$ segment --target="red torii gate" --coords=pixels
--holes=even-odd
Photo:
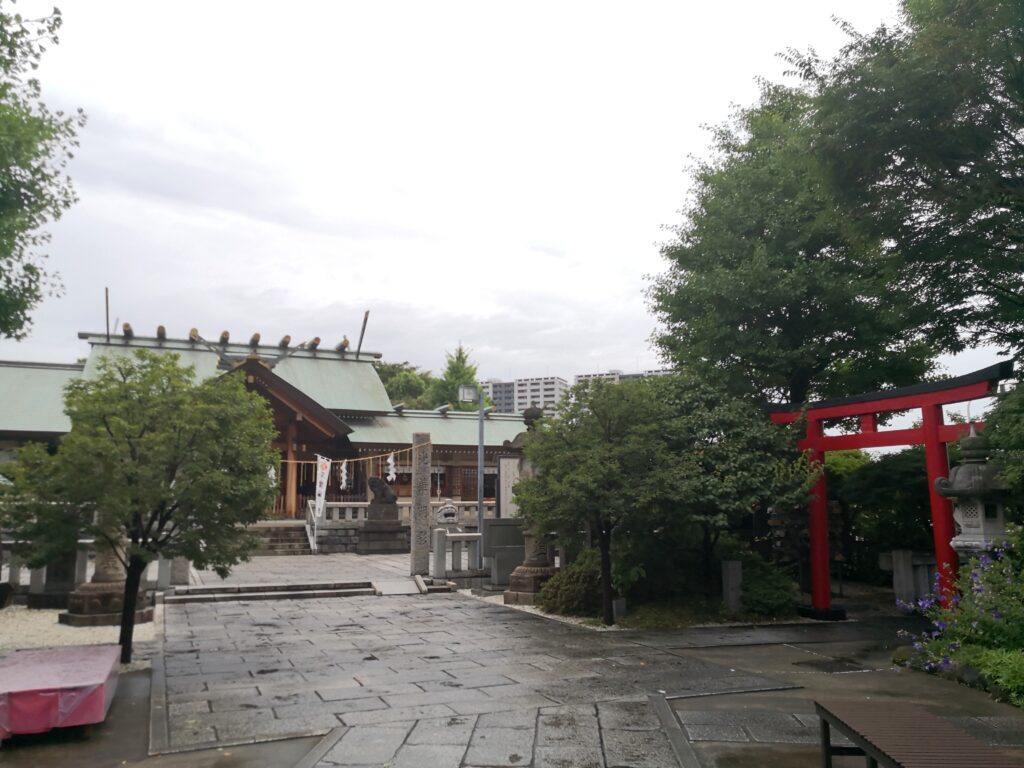
[[[958,441],[968,430],[967,424],[944,425],[942,406],[993,396],[999,382],[1013,375],[1012,361],[1005,361],[960,377],[808,404],[805,408],[787,404],[769,406],[770,418],[777,424],[791,423],[803,416],[807,421],[806,436],[798,442],[798,449],[811,452],[813,460],[823,463],[826,451],[924,444],[925,449],[936,561],[942,595],[953,589],[958,557],[949,543],[955,534],[951,502],[935,491],[935,479],[948,476],[949,468],[946,443]],[[812,605],[810,615],[820,618],[841,618],[844,612],[831,609],[828,508],[826,480],[823,471],[813,488],[809,511]],[[908,429],[878,431],[878,414],[909,409],[921,409],[922,426]],[[830,419],[860,417],[860,432],[829,436],[824,433],[824,423]]]

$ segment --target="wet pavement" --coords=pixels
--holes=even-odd
[[[889,662],[902,619],[879,618],[864,622],[694,628],[677,632],[601,631],[569,625],[455,593],[165,605],[164,642],[155,650],[153,672],[124,675],[108,721],[97,726],[11,740],[0,751],[0,764],[14,766],[187,766],[229,768],[359,766],[483,768],[505,766],[726,768],[740,766],[820,766],[814,699],[894,700],[916,702],[984,740],[1024,755],[1024,719],[1019,711],[950,681],[920,673],[894,670]],[[246,584],[288,581],[403,581],[407,556],[260,558],[237,568],[228,583]],[[192,572],[195,585],[220,582],[213,574]],[[835,758],[834,766],[863,765],[863,758]]]

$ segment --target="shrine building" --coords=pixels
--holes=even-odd
[[[332,459],[332,482],[328,484],[327,502],[367,502],[367,478],[388,475],[385,456],[411,447],[413,432],[432,435],[431,498],[477,501],[478,412],[456,412],[444,406],[430,412],[393,406],[373,364],[381,353],[349,350],[346,342],[333,348],[320,347],[318,338],[293,347],[287,335],[276,345],[262,344],[257,333],[246,343],[231,342],[225,331],[216,342],[203,339],[194,329],[186,339],[168,338],[161,325],[155,337],[136,336],[127,325],[121,334],[78,333],[90,348],[84,363],[63,364],[0,361],[0,462],[14,460],[17,447],[29,442],[55,443],[72,428],[63,406],[63,388],[74,379],[95,375],[100,358],[132,354],[136,349],[178,353],[181,364],[194,367],[197,380],[233,371],[245,375],[248,388],[261,394],[270,402],[278,435],[274,445],[282,457],[277,477],[280,491],[270,516],[287,519],[304,517],[307,503],[315,494],[316,454]],[[516,450],[505,446],[524,430],[522,415],[486,413],[484,418],[484,507],[492,507],[498,494],[497,469],[500,457]],[[411,496],[411,469],[407,452],[399,454],[391,485],[401,501]],[[341,460],[350,460],[345,489],[340,483]]]

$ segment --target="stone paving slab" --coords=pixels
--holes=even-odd
[[[666,652],[457,595],[436,594],[427,596],[355,597],[346,600],[246,601],[232,604],[229,614],[217,603],[167,606],[164,689],[170,751],[226,746],[297,735],[319,735],[340,727],[348,728],[321,761],[321,765],[497,766],[602,765],[652,765],[665,756],[653,745],[650,760],[641,754],[641,744],[667,744],[646,696],[660,685],[697,688],[740,674],[727,668],[678,657]]]

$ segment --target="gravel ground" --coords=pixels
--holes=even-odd
[[[30,610],[23,606],[14,605],[0,610],[0,657],[13,650],[73,645],[118,644],[119,626],[94,627],[71,627],[58,623],[59,610]],[[163,605],[157,606],[154,621],[135,625],[133,639],[133,656],[142,658],[129,665],[122,665],[121,671],[125,672],[148,668],[150,649],[163,622]]]

